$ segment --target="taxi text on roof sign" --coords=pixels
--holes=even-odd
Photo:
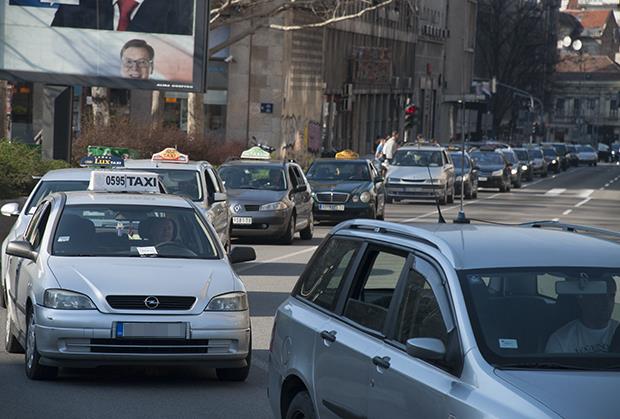
[[[261,147],[255,146],[241,153],[241,158],[243,159],[266,160],[272,159],[271,158],[271,154],[268,152],[262,149]]]
[[[166,148],[160,152],[152,155],[152,161],[160,162],[175,163],[188,163],[189,159],[188,155],[183,154],[174,148]]]
[[[106,156],[89,156],[83,157],[80,161],[80,166],[85,167],[104,167],[108,168],[117,167],[124,167],[124,160],[117,156],[108,155]]]
[[[359,158],[359,154],[351,150],[346,149],[340,152],[335,155],[336,160],[337,159],[357,159]]]
[[[88,190],[99,192],[124,192],[155,193],[159,192],[158,176],[156,173],[142,172],[132,172],[101,170],[101,171],[92,171]]]

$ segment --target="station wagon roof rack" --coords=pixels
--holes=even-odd
[[[518,225],[522,227],[535,228],[554,228],[569,232],[573,232],[577,233],[582,232],[589,233],[593,233],[609,237],[620,238],[620,233],[612,230],[595,227],[574,224],[562,223],[557,221],[547,220],[543,220],[541,221],[537,221],[520,224]]]

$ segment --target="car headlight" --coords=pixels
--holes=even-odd
[[[287,209],[287,205],[283,202],[281,201],[277,201],[279,202],[275,202],[266,204],[260,206],[259,210],[262,211],[270,211],[283,210]]]
[[[206,311],[244,311],[248,309],[247,293],[243,292],[234,292],[230,293],[224,294],[215,297],[211,299],[205,310]]]
[[[438,179],[432,178],[434,179],[429,179],[425,182],[433,184],[441,185],[446,183],[445,179]]]
[[[457,182],[461,182],[463,180],[462,176],[457,176],[456,179]]]
[[[512,175],[516,175],[518,173],[518,169],[512,169],[511,171]]]
[[[526,165],[524,165],[521,167],[522,171],[526,171],[528,170],[528,166]]]
[[[97,308],[88,296],[75,292],[58,289],[49,289],[45,291],[43,305],[48,308],[63,310],[93,310]]]
[[[556,164],[557,162],[557,160],[553,159],[552,162],[552,164]]]
[[[370,202],[371,198],[371,194],[368,192],[363,192],[359,195],[359,199],[362,203],[366,203]]]
[[[388,179],[388,183],[399,183],[401,179],[400,178],[390,177]]]
[[[498,170],[493,172],[490,174],[493,176],[502,176],[503,174],[503,170]]]

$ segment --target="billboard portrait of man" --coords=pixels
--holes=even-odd
[[[194,0],[80,0],[78,5],[70,4],[60,4],[50,26],[59,27],[152,33],[183,35],[193,35],[193,26]]]
[[[125,78],[148,80],[154,69],[154,62],[155,54],[154,50],[146,41],[139,39],[133,39],[124,44],[121,50],[120,56],[121,60],[121,76]]]

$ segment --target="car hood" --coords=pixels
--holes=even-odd
[[[576,154],[580,157],[589,157],[596,156],[596,153],[594,152],[579,152]]]
[[[228,196],[230,203],[256,204],[260,205],[275,202],[282,201],[287,194],[287,191],[256,190],[253,189],[227,189]]]
[[[617,416],[617,412],[620,411],[620,399],[617,394],[620,383],[620,374],[616,372],[562,371],[517,371],[495,370],[495,374],[505,381],[537,400],[563,417],[600,418]]]
[[[194,260],[190,259],[95,257],[63,257],[51,256],[47,262],[61,288],[86,294],[92,299],[100,310],[105,312],[108,306],[104,299],[107,295],[193,296],[197,298],[196,311],[202,311],[210,299],[216,295],[238,290],[234,275],[227,260]]]
[[[478,166],[481,172],[492,172],[496,171],[501,170],[503,171],[505,167],[501,165],[485,164],[479,164]]]
[[[352,193],[364,189],[368,189],[371,183],[370,181],[346,181],[342,182],[316,181],[310,181],[311,188],[313,192],[317,193],[324,192],[337,192]]]
[[[387,175],[388,179],[389,177],[398,178],[408,180],[424,180],[429,179],[429,169],[433,179],[438,178],[443,176],[443,167],[429,167],[395,166],[390,166]]]

